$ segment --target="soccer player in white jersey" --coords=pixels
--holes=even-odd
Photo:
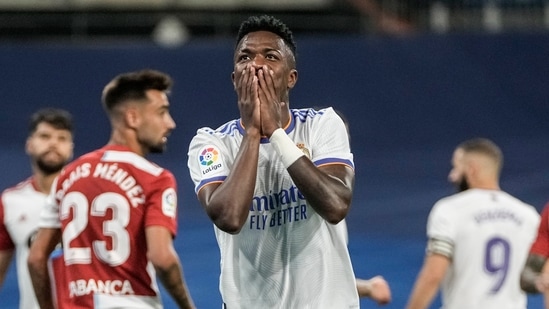
[[[432,209],[428,219],[427,230],[428,242],[424,264],[418,275],[407,305],[408,309],[428,308],[440,286],[442,290],[442,309],[526,309],[527,299],[519,284],[520,274],[527,257],[528,251],[535,237],[540,218],[536,209],[501,190],[499,184],[499,177],[503,161],[503,156],[498,146],[488,139],[476,138],[462,143],[455,149],[452,160],[453,167],[449,175],[449,180],[457,185],[462,192],[439,200]]]
[[[176,126],[169,112],[168,93],[172,85],[171,77],[161,72],[149,70],[120,74],[105,86],[101,100],[111,122],[112,132],[108,145],[79,157],[64,168],[54,183],[46,207],[41,216],[39,231],[29,253],[28,264],[37,298],[42,308],[52,308],[46,258],[53,249],[54,244],[62,240],[67,283],[66,294],[67,308],[162,308],[156,280],[157,275],[169,293],[181,308],[194,308],[183,277],[179,258],[172,244],[177,230],[177,206],[176,181],[172,173],[145,159],[146,155],[152,152],[164,152],[168,136]]]
[[[188,165],[198,198],[213,223],[221,255],[220,289],[225,309],[308,308],[359,308],[359,303],[354,274],[343,231],[336,226],[348,213],[352,197],[354,180],[354,166],[344,123],[332,108],[318,109],[289,109],[289,92],[297,82],[295,44],[290,30],[280,21],[270,16],[252,16],[241,24],[236,42],[232,79],[238,99],[240,118],[228,122],[216,129],[200,128],[190,143]]]
[[[54,108],[45,108],[37,111],[30,117],[29,132],[26,142],[25,149],[30,159],[32,171],[32,176],[3,192],[0,201],[0,287],[2,286],[9,266],[15,253],[16,258],[17,276],[20,297],[19,308],[26,309],[35,309],[39,308],[33,289],[27,266],[27,259],[30,245],[38,229],[39,215],[41,210],[45,207],[46,197],[49,192],[54,179],[73,155],[73,131],[72,116],[67,111]]]

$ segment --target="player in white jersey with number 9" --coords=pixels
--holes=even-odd
[[[233,85],[237,94],[240,118],[228,122],[217,129],[203,128],[198,130],[189,147],[188,165],[198,198],[215,226],[215,231],[221,254],[220,289],[225,309],[285,308],[342,309],[359,308],[359,303],[353,270],[347,248],[345,231],[337,226],[348,214],[354,185],[354,165],[344,122],[332,109],[289,109],[289,92],[297,82],[295,44],[290,30],[280,21],[270,16],[252,16],[241,24],[234,53]]]
[[[181,308],[194,308],[182,275],[181,264],[172,244],[177,230],[177,200],[175,179],[171,172],[158,166],[144,158],[150,152],[164,152],[169,134],[176,126],[169,112],[168,94],[172,83],[171,78],[162,72],[149,70],[120,74],[106,86],[103,92],[103,105],[111,121],[112,131],[110,141],[103,147],[80,157],[63,169],[53,186],[46,209],[42,213],[39,232],[29,254],[28,263],[36,295],[42,309],[52,308],[46,260],[56,243],[62,239],[67,286],[61,288],[66,294],[67,308],[162,308],[156,281],[157,275],[170,294]]]
[[[428,242],[424,264],[419,274],[407,305],[408,309],[420,309],[428,308],[441,284],[443,309],[526,309],[526,296],[519,286],[520,275],[529,250],[536,234],[539,222],[539,215],[534,207],[524,203],[499,188],[499,177],[503,161],[503,156],[498,146],[488,139],[476,138],[461,143],[454,151],[452,162],[453,168],[449,176],[450,181],[456,184],[461,192],[438,201],[432,209],[428,219],[427,230]]]

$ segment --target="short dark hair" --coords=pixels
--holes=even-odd
[[[462,149],[466,153],[477,153],[485,155],[492,159],[498,166],[500,170],[503,166],[503,155],[501,150],[494,142],[489,139],[485,138],[474,138],[465,141],[459,144],[457,148]]]
[[[33,113],[30,118],[29,125],[29,135],[31,135],[35,132],[37,128],[40,123],[46,123],[57,129],[62,130],[67,130],[73,133],[73,126],[72,115],[68,111],[61,109],[57,108],[47,107],[48,108],[43,108]]]
[[[146,91],[151,90],[157,90],[167,92],[171,89],[173,82],[170,76],[159,71],[147,69],[146,70],[124,73],[117,76],[110,82],[105,87],[102,94],[102,103],[107,112],[111,112],[115,106],[128,100],[144,100],[147,98]]]
[[[283,40],[293,53],[294,58],[298,57],[297,56],[296,51],[296,45],[293,36],[292,32],[286,24],[272,16],[266,15],[259,16],[251,16],[247,19],[241,23],[236,40],[235,48],[239,44],[243,37],[252,32],[261,31],[267,31],[275,34],[282,38]]]

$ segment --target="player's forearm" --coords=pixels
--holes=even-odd
[[[10,264],[13,256],[13,250],[2,250],[4,251],[0,251],[0,289],[3,285],[3,283]]]
[[[435,295],[437,289],[435,288],[423,286],[418,286],[418,288],[414,290],[406,306],[406,309],[424,309],[428,308],[432,301]]]
[[[433,273],[432,268],[426,267],[424,266],[420,272],[417,279],[408,302],[406,309],[424,309],[429,307],[435,296],[438,290],[441,281],[441,277],[431,274]]]
[[[528,293],[535,294],[539,293],[535,283],[538,276],[538,274],[534,272],[530,269],[524,269],[522,273],[521,274],[520,281],[520,285],[522,290]]]
[[[234,234],[238,233],[246,221],[249,213],[249,209],[253,196],[256,182],[259,150],[259,137],[251,137],[245,136],[243,140],[238,154],[228,176],[223,182],[211,195],[206,207],[209,216],[216,226],[222,230],[229,233]]]
[[[370,297],[371,295],[371,282],[368,280],[361,279],[357,278],[356,281],[357,293],[358,291],[359,297]]]
[[[29,260],[28,267],[34,290],[36,297],[41,309],[52,309],[54,308],[52,300],[52,296],[49,275],[47,267],[47,262],[44,258],[43,260]]]
[[[181,266],[178,262],[175,262],[166,268],[161,268],[157,267],[157,275],[165,288],[168,292],[173,298],[180,308],[189,309],[194,309],[195,306],[183,278]]]
[[[528,257],[520,278],[520,283],[521,289],[528,293],[536,294],[540,292],[536,284],[537,281],[545,263],[546,259],[542,256],[534,254],[530,254]]]
[[[302,157],[289,167],[288,171],[292,178],[296,186],[305,197],[307,201],[315,211],[327,221],[333,224],[336,224],[345,218],[350,207],[352,196],[352,190],[351,186],[344,183],[341,179],[332,176],[320,170],[306,157]]]

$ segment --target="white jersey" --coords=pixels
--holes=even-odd
[[[339,225],[331,225],[315,212],[297,188],[267,138],[262,138],[260,147],[256,185],[247,220],[239,234],[233,235],[223,232],[214,226],[221,256],[220,292],[227,308],[294,308],[307,309],[358,308],[359,304],[354,275],[346,242],[346,230]],[[307,156],[318,166],[329,164],[345,164],[355,168],[344,123],[332,108],[316,111],[311,109],[291,110],[291,122],[285,129],[286,133]],[[214,130],[207,128],[200,128],[190,144],[188,165],[197,192],[205,185],[215,182],[221,182],[228,176],[237,154],[243,137],[243,128],[239,120],[233,120]]]
[[[39,308],[36,299],[27,266],[27,260],[31,241],[37,232],[40,213],[46,202],[47,195],[36,190],[31,177],[13,187],[5,190],[2,194],[0,205],[0,218],[2,219],[0,223],[0,250],[10,250],[15,249],[16,255],[16,262],[18,282],[20,297],[19,307],[23,309],[28,309]]]
[[[539,215],[535,208],[522,202],[503,191],[471,189],[437,201],[428,218],[427,237],[450,242],[454,247],[452,261],[442,286],[442,298],[443,308],[448,309],[466,308],[471,309],[525,309],[527,299],[519,284],[520,273],[525,263],[530,246],[535,238],[539,222]]]

